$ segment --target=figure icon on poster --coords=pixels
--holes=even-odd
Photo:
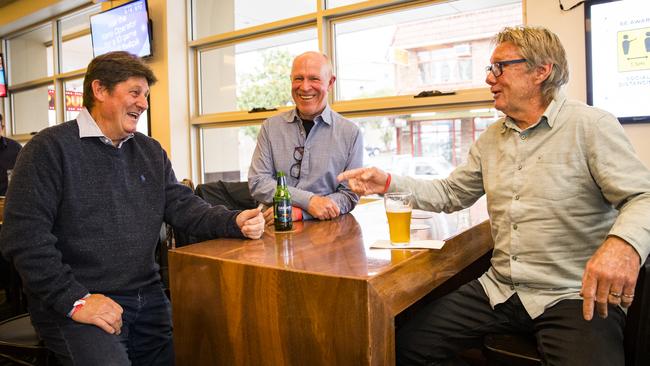
[[[630,43],[636,39],[627,39],[630,37],[627,35],[628,34],[624,35],[623,36],[622,46],[624,55],[628,55],[630,46]],[[647,45],[647,42],[646,43]]]
[[[650,27],[623,30],[617,32],[617,64],[619,72],[623,72],[645,70],[650,70]]]

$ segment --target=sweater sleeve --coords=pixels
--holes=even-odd
[[[26,292],[37,297],[63,315],[69,312],[74,302],[90,292],[76,280],[69,265],[63,263],[61,251],[57,247],[58,240],[53,230],[58,214],[58,207],[62,194],[63,160],[58,147],[49,136],[37,135],[22,149],[12,174],[12,182],[7,193],[4,221],[0,236],[0,248],[4,256],[11,261],[22,279]]]
[[[236,210],[230,210],[221,205],[212,206],[202,199],[194,194],[190,188],[178,182],[169,160],[163,150],[164,157],[165,205],[165,222],[192,235],[205,240],[221,237],[243,238],[244,237],[236,223],[236,217],[242,211]]]

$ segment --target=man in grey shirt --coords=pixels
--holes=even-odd
[[[556,35],[542,27],[507,28],[497,35],[486,81],[490,86],[496,108],[507,116],[488,128],[471,148],[467,163],[459,167],[446,179],[428,182],[390,175],[376,168],[364,168],[340,174],[339,179],[348,181],[352,190],[360,194],[382,193],[386,191],[409,190],[415,194],[415,206],[427,210],[451,212],[471,205],[482,195],[486,195],[495,246],[490,268],[484,275],[429,305],[397,331],[398,364],[438,364],[454,360],[458,351],[480,345],[484,334],[498,332],[534,332],[544,363],[567,365],[624,365],[623,330],[626,315],[622,310],[631,304],[640,266],[650,252],[650,173],[638,158],[615,117],[606,112],[566,98],[559,89],[568,81],[568,67],[564,49]],[[600,317],[593,317],[594,307]]]
[[[343,171],[361,167],[363,158],[363,147],[361,131],[357,126],[331,109],[327,102],[328,93],[331,89],[336,78],[332,73],[331,63],[325,55],[317,52],[307,52],[298,56],[294,59],[291,73],[292,95],[296,108],[268,119],[263,124],[258,137],[257,144],[249,171],[248,183],[252,195],[257,201],[269,204],[272,202],[276,187],[276,174],[280,171],[285,172],[294,207],[293,212],[294,220],[316,218],[322,220],[331,219],[351,211],[358,201],[358,196],[349,190],[347,186],[338,182],[336,176]],[[265,212],[265,218],[268,224],[274,219],[272,207]]]

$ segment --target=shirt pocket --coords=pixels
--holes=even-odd
[[[584,160],[581,155],[571,152],[566,153],[549,153],[537,155],[532,161],[531,170],[526,183],[529,187],[531,196],[541,199],[555,201],[570,199],[574,199],[581,194],[582,189],[581,182],[585,180],[588,173]]]

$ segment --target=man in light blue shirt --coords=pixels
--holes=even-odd
[[[331,109],[327,102],[327,98],[336,78],[332,73],[331,63],[325,55],[317,52],[307,52],[298,56],[294,60],[291,73],[292,95],[296,108],[268,119],[262,124],[249,172],[248,183],[252,196],[258,201],[268,204],[272,203],[276,187],[276,174],[280,171],[285,172],[294,208],[294,220],[315,218],[321,220],[331,219],[351,211],[358,201],[358,196],[349,190],[347,186],[337,181],[336,176],[343,171],[361,167],[363,159],[363,147],[361,131],[356,125]],[[273,209],[268,209],[265,213],[265,218],[269,224],[273,218]]]

